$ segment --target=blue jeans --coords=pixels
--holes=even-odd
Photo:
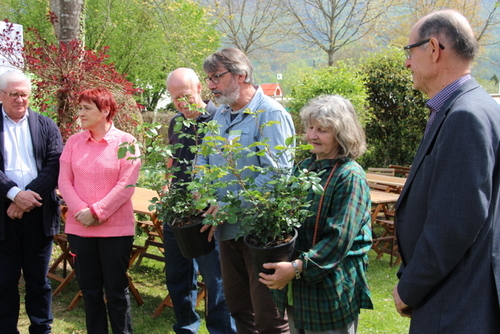
[[[176,333],[197,333],[200,323],[200,316],[196,313],[195,309],[197,297],[197,282],[198,270],[201,274],[208,293],[208,303],[206,321],[206,327],[211,334],[225,334],[236,333],[236,329],[235,324],[227,308],[223,292],[218,243],[213,251],[206,255],[193,259],[188,259],[183,257],[171,228],[166,224],[164,224],[164,244],[165,252],[166,284],[173,304],[177,322],[174,324],[173,328]]]

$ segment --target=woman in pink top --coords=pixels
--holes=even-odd
[[[127,187],[137,182],[140,166],[140,159],[118,159],[118,147],[124,142],[135,142],[135,138],[131,135],[115,128],[112,119],[117,110],[117,106],[112,94],[107,89],[88,89],[79,94],[79,117],[84,131],[70,137],[67,141],[60,159],[59,189],[68,207],[65,227],[71,250],[75,257],[75,267],[77,279],[85,301],[86,323],[88,333],[108,333],[108,313],[113,334],[132,332],[128,279],[126,275],[135,229],[135,222],[131,199],[135,187]],[[103,297],[103,287],[107,302],[107,312]],[[139,150],[136,146],[135,156],[139,156]]]

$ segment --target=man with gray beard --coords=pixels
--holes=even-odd
[[[256,142],[267,142],[272,152],[261,156],[256,155],[243,157],[238,160],[238,166],[248,166],[292,168],[293,162],[289,155],[284,154],[273,159],[270,154],[276,153],[274,148],[279,145],[285,146],[285,140],[295,134],[292,118],[279,103],[264,94],[260,87],[253,84],[252,66],[249,60],[243,52],[234,48],[226,48],[207,57],[204,63],[204,70],[208,76],[206,80],[209,89],[213,92],[215,101],[220,105],[213,118],[219,125],[219,135],[230,141],[238,141],[242,146],[254,150],[259,149],[250,145]],[[230,224],[224,223],[214,227],[206,225],[202,230],[211,228],[210,239],[215,232],[219,243],[224,293],[226,297],[226,303],[236,324],[238,334],[273,333],[289,333],[288,320],[280,317],[267,286],[259,282],[253,270],[253,265],[249,251],[242,238],[236,239],[241,223]],[[197,165],[210,165],[221,166],[226,164],[225,158],[217,154],[206,156],[198,156]],[[252,171],[256,184],[260,186],[271,180],[272,175]],[[218,205],[210,207],[205,214],[216,215],[217,211],[224,210],[224,203],[219,201]],[[233,185],[221,190],[219,196],[228,191],[237,191],[241,188],[237,185]],[[272,121],[272,126],[261,126]],[[225,179],[230,179],[235,177],[226,175]]]

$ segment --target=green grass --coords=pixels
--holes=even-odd
[[[377,333],[382,334],[399,334],[408,333],[409,319],[400,317],[395,310],[391,292],[397,281],[396,275],[397,267],[390,268],[388,254],[380,260],[375,260],[375,253],[370,251],[370,263],[368,271],[368,278],[371,288],[375,310],[363,310],[360,317],[358,330],[359,334]],[[140,266],[135,266],[130,270],[130,274],[145,303],[143,306],[138,306],[134,299],[131,295],[132,307],[132,312],[134,332],[140,334],[160,334],[173,333],[172,326],[174,322],[174,311],[166,307],[158,318],[151,317],[156,309],[166,295],[165,281],[162,263],[152,259],[144,258]],[[78,290],[77,280],[72,280],[60,295],[53,297],[53,311],[54,319],[53,334],[86,334],[84,317],[83,300],[80,301],[75,309],[71,311],[65,310]],[[22,306],[19,322],[19,329],[21,334],[27,334],[29,322]],[[203,334],[208,333],[203,323],[198,333]],[[196,309],[202,316],[204,309],[202,305]],[[53,287],[57,286],[58,282],[52,281]],[[141,236],[136,244],[141,244]]]
[[[408,333],[409,319],[401,317],[397,312],[395,308],[392,296],[392,291],[397,282],[396,274],[399,266],[389,267],[389,255],[385,255],[381,260],[375,260],[376,254],[372,249],[369,254],[370,260],[367,274],[372,295],[372,299],[374,306],[374,310],[362,310],[359,321],[358,330],[358,334],[403,334]]]

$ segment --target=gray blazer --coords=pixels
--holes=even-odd
[[[422,141],[412,165],[408,179],[396,206],[396,228],[399,248],[403,262],[398,274],[400,278],[398,289],[401,299],[413,308],[410,333],[454,333],[500,333],[500,310],[499,306],[500,270],[500,106],[472,79],[466,82],[448,100],[440,111],[427,135]]]

